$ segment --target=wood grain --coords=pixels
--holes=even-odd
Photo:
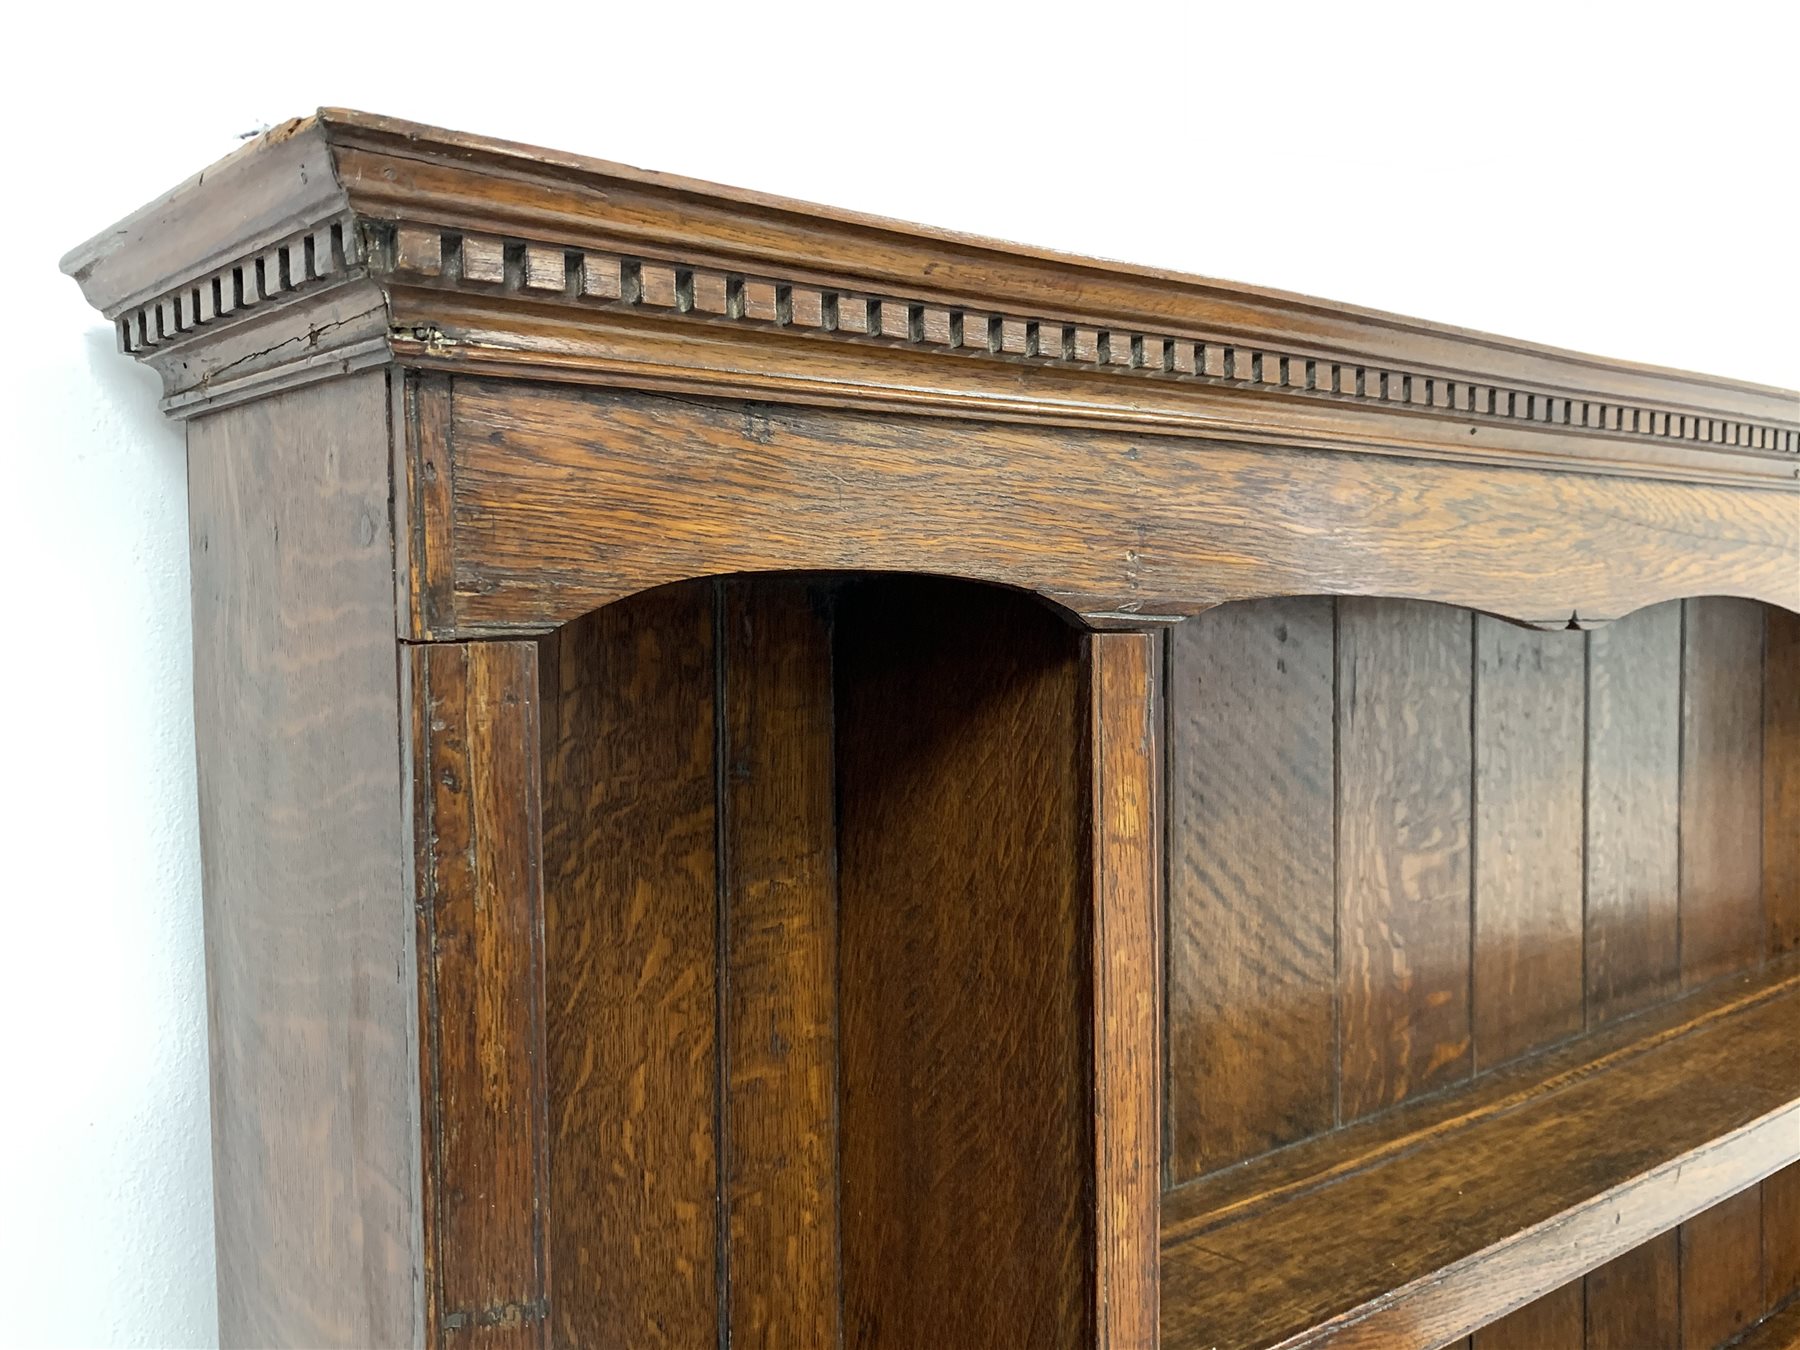
[[[1169,1175],[1174,1184],[1333,1126],[1336,1091],[1333,691],[1335,615],[1330,599],[1297,599],[1229,604],[1174,628],[1169,651]]]
[[[397,604],[404,635],[422,642],[454,626],[453,572],[455,552],[452,530],[453,506],[451,436],[452,381],[441,375],[409,373],[404,379],[397,414],[395,483],[404,487],[396,496],[398,527],[396,556]]]
[[[1338,674],[1338,864],[1341,1111],[1348,1121],[1465,1077],[1471,1070],[1470,937],[1471,615],[1403,601],[1345,600],[1339,603]]]
[[[1588,635],[1586,813],[1586,994],[1588,1018],[1594,1026],[1641,1009],[1667,996],[1679,985],[1679,832],[1681,729],[1681,606],[1672,603],[1642,611]]]
[[[1763,669],[1763,621],[1759,607],[1736,599],[1706,598],[1684,604],[1683,730],[1680,833],[1681,853],[1681,945],[1683,981],[1691,985],[1730,971],[1749,968],[1762,958],[1767,935],[1761,863]]]
[[[720,597],[723,795],[722,903],[725,1085],[724,1183],[728,1230],[728,1332],[731,1345],[775,1350],[823,1350],[841,1345],[837,1085],[837,920],[831,635],[828,594],[818,587],[785,580],[725,582]]]
[[[1709,1257],[1690,1254],[1688,1279],[1698,1282],[1695,1337],[1684,1344],[1709,1350],[1738,1342],[1747,1325],[1755,1328],[1743,1345],[1785,1345],[1788,1324],[1780,1315],[1800,1284],[1800,1208],[1789,1204],[1800,1199],[1800,1167],[1791,1165],[1748,1190],[1725,1200],[1677,1229],[1658,1234],[1586,1275],[1534,1300],[1478,1330],[1472,1338],[1452,1343],[1476,1350],[1558,1350],[1683,1350],[1682,1233],[1689,1245],[1724,1233],[1725,1248]],[[1761,1279],[1745,1244],[1750,1204],[1760,1188],[1762,1212]],[[1751,1309],[1721,1316],[1717,1304],[1730,1301]],[[1753,1282],[1761,1297],[1748,1295]]]
[[[1537,624],[1608,619],[1653,602],[1707,591],[1754,595],[1800,609],[1800,494],[1530,472],[1419,460],[1389,463],[1363,456],[1071,430],[1052,436],[972,421],[899,417],[457,378],[454,399],[456,633],[546,628],[643,588],[688,577],[776,569],[876,569],[953,575],[1034,590],[1083,615],[1175,615],[1233,599],[1286,594],[1380,594],[1440,600]]]
[[[189,427],[189,500],[194,622],[194,686],[211,1062],[214,1196],[221,1343],[248,1346],[414,1345],[422,1336],[419,1076],[408,838],[400,754],[400,688],[394,643],[385,376],[371,373],[226,412]]]
[[[1680,1277],[1677,1232],[1664,1232],[1592,1272],[1585,1279],[1587,1350],[1681,1350]]]
[[[407,650],[415,715],[414,776],[420,791],[419,938],[426,1102],[425,1138],[430,1266],[428,1318],[435,1344],[541,1348],[548,1344],[547,1228],[550,1212],[546,1087],[537,647],[516,642],[417,646]]]
[[[853,1346],[1091,1346],[1095,1344],[1091,888],[1083,667],[1078,638],[1047,612],[1008,596],[938,582],[873,583],[845,597],[838,619],[843,1240],[846,1343]]]
[[[1800,570],[1800,429],[1791,392],[1603,360],[1287,294],[983,241],[360,114],[329,112],[278,127],[64,259],[189,430],[222,1342],[229,1344],[797,1345],[1143,1345],[1265,1336],[1487,1347],[1574,1340],[1572,1277],[1673,1224],[1689,1350],[1746,1329],[1800,1281],[1792,1180],[1764,1175],[1800,1150],[1793,991],[1757,969],[1800,936],[1800,618]],[[1655,1254],[1640,1272],[1650,1323],[1605,1306],[1627,1267],[1588,1280],[1585,1338],[1664,1335]],[[1165,1048],[1158,999],[1164,900],[1174,917]],[[1165,639],[1150,626],[1258,597]],[[1160,1320],[1157,1241],[1171,1252]]]
[[[1763,895],[1768,918],[1767,943],[1771,955],[1800,947],[1800,616],[1780,609],[1766,608],[1763,733]]]
[[[1204,1217],[1281,1190],[1307,1185],[1320,1176],[1338,1176],[1374,1157],[1386,1157],[1425,1142],[1444,1129],[1459,1129],[1478,1119],[1517,1110],[1550,1086],[1558,1088],[1617,1066],[1667,1042],[1781,996],[1800,972],[1790,957],[1756,973],[1729,977],[1699,990],[1686,992],[1631,1018],[1611,1022],[1583,1036],[1476,1076],[1451,1091],[1428,1095],[1381,1114],[1343,1125],[1334,1131],[1165,1191],[1163,1213],[1164,1238],[1184,1231]]]
[[[1540,1296],[1800,1157],[1800,1044],[1791,1036],[1800,980],[1790,962],[1771,975],[1733,983],[1743,991],[1733,1000],[1697,996],[1672,1026],[1649,1014],[1614,1051],[1583,1066],[1553,1056],[1490,1074],[1446,1100],[1410,1109],[1187,1187],[1164,1200],[1163,1343],[1165,1350],[1214,1345],[1438,1346]],[[1497,1097],[1488,1083],[1513,1084]]]
[[[716,671],[712,590],[703,584],[599,611],[545,644],[544,789],[546,952],[552,1191],[570,1200],[553,1208],[550,1236],[554,1338],[571,1344],[693,1347],[715,1343],[719,1335],[718,1084],[714,709]]]
[[[1475,1350],[1513,1345],[1529,1350],[1569,1346],[1591,1350],[1683,1350],[1718,1350],[1727,1345],[1785,1345],[1800,1326],[1784,1321],[1782,1310],[1794,1291],[1772,1254],[1781,1241],[1771,1237],[1770,1225],[1800,1218],[1800,1211],[1775,1218],[1774,1190],[1799,1173],[1791,1166],[1689,1220],[1682,1228],[1659,1235],[1585,1277],[1537,1300],[1476,1333]],[[1762,1245],[1760,1277],[1755,1254],[1745,1243],[1755,1226],[1753,1212],[1760,1190]],[[1688,1312],[1694,1322],[1684,1343],[1682,1282],[1683,1272],[1695,1295]],[[1713,1251],[1700,1252],[1699,1244],[1712,1243]]]
[[[1583,1286],[1578,1280],[1543,1296],[1478,1331],[1472,1339],[1472,1350],[1583,1350],[1587,1343]],[[1634,1350],[1652,1350],[1648,1345],[1638,1345]]]
[[[1155,1346],[1158,1336],[1159,1234],[1162,1146],[1162,844],[1160,718],[1161,651],[1157,637],[1142,632],[1091,635],[1085,647],[1090,717],[1092,879],[1095,1253],[1095,1344],[1098,1350],[1135,1350]]]
[[[822,324],[753,321],[747,307],[697,325],[685,316],[715,294],[701,289],[691,305],[676,283],[685,267],[584,251],[582,267],[623,273],[628,294],[600,307],[571,292],[520,297],[562,303],[521,311],[511,297],[434,276],[417,277],[389,250],[376,248],[372,262],[392,307],[391,350],[399,361],[445,372],[642,388],[673,394],[871,411],[889,416],[968,417],[1027,426],[1040,435],[1067,428],[1121,429],[1148,439],[1177,436],[1524,468],[1789,489],[1791,472],[1782,454],[1723,455],[1715,448],[1723,435],[1789,454],[1797,443],[1790,427],[1768,421],[1738,426],[1590,403],[1582,411],[1619,420],[1607,436],[1563,418],[1578,411],[1578,401],[1361,367],[1344,353],[1284,354],[1258,343],[1104,329],[1052,320],[1014,321],[1023,350],[966,345],[970,325],[980,334],[983,315],[964,312],[961,351],[943,339],[944,310],[894,298],[821,291],[836,316]],[[210,385],[171,396],[215,405],[235,391]],[[502,239],[481,238],[484,254],[501,257]],[[492,279],[519,293],[522,279],[503,274]],[[144,358],[178,376],[152,347]],[[465,263],[478,237],[460,235]],[[812,339],[796,352],[792,337]]]
[[[1683,1344],[1690,1347],[1717,1347],[1757,1320],[1764,1310],[1762,1282],[1762,1206],[1760,1188],[1753,1186],[1686,1221],[1680,1232]]]
[[[1579,634],[1534,632],[1479,615],[1475,620],[1474,843],[1474,1049],[1477,1068],[1486,1068],[1580,1031],[1584,1025],[1583,794],[1585,720],[1584,643]]]
[[[1735,1343],[1735,1350],[1791,1350],[1800,1345],[1800,1302],[1790,1302],[1784,1309],[1767,1319]]]
[[[1771,1308],[1800,1294],[1800,1167],[1789,1166],[1762,1182],[1764,1305]]]

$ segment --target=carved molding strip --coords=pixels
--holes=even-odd
[[[555,301],[604,305],[866,342],[1031,362],[1049,362],[1121,374],[1212,382],[1268,391],[1542,424],[1556,429],[1659,438],[1718,448],[1800,453],[1800,433],[1791,428],[1701,416],[1673,409],[1582,400],[1541,390],[1478,383],[1219,340],[1099,327],[1067,320],[947,306],[876,293],[856,293],[652,259],[407,225],[381,229],[369,248],[373,266],[402,278],[462,289],[515,293]]]
[[[225,320],[244,317],[252,310],[323,281],[342,280],[362,265],[359,236],[348,215],[297,231],[288,238],[123,313],[115,319],[121,350],[137,356]]]
[[[1800,454],[1800,429],[1710,416],[1676,408],[1582,399],[1546,389],[1476,382],[1302,351],[1287,351],[1220,338],[1111,328],[1044,315],[1015,314],[807,284],[647,257],[637,257],[410,224],[370,223],[364,239],[347,215],[312,227],[118,316],[121,349],[138,355],[319,283],[362,270],[453,290],[503,294],[579,306],[592,305],[848,341],[1034,364],[1047,363],[1132,377],[1209,383],[1271,393],[1540,426],[1557,431],[1646,438],[1714,449]]]

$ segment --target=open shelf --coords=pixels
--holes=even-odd
[[[1473,1330],[1686,1219],[1800,1157],[1800,964],[1789,958],[1754,976],[1737,977],[1518,1065],[1483,1076],[1465,1088],[1178,1188],[1165,1198],[1162,1228],[1162,1329],[1164,1350],[1289,1346],[1439,1346]]]

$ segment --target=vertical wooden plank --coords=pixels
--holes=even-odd
[[[1756,964],[1763,956],[1767,928],[1762,901],[1761,818],[1763,802],[1762,729],[1763,619],[1759,605],[1727,597],[1685,601],[1682,777],[1681,788],[1681,943],[1683,984],[1691,985]]]
[[[1353,598],[1340,601],[1338,655],[1339,822],[1338,851],[1342,1114],[1347,1121],[1467,1076],[1471,1066],[1469,982],[1470,891],[1471,614],[1417,602]]]
[[[1151,1350],[1157,1343],[1161,1173],[1161,822],[1159,809],[1159,642],[1148,633],[1098,633],[1088,640],[1094,865],[1093,971],[1096,1344],[1106,1350]]]
[[[1766,909],[1768,950],[1772,954],[1800,948],[1800,615],[1771,606],[1765,609],[1763,749],[1764,765],[1763,888]]]
[[[1762,1207],[1760,1187],[1753,1186],[1687,1221],[1680,1229],[1680,1273],[1683,1346],[1693,1350],[1716,1348],[1756,1320],[1764,1312],[1762,1277]]]
[[[1471,1339],[1472,1350],[1582,1350],[1586,1343],[1584,1291],[1582,1281],[1577,1280],[1539,1298],[1477,1332]]]
[[[1680,1280],[1677,1232],[1671,1231],[1652,1239],[1595,1270],[1586,1277],[1586,1350],[1681,1350]]]
[[[545,725],[544,810],[548,1046],[553,1194],[572,1198],[556,1208],[551,1227],[552,1308],[557,1342],[593,1346],[710,1346],[718,1341],[721,1272],[716,1158],[718,1106],[714,607],[709,583],[647,593],[596,612],[562,630],[555,640],[554,723]]]
[[[454,625],[453,538],[453,459],[451,445],[453,379],[438,372],[407,372],[399,382],[398,415],[395,453],[396,513],[395,583],[400,625],[408,637],[423,640]]]
[[[199,824],[202,842],[219,1324],[223,1345],[410,1345],[422,1340],[419,1081],[410,834],[402,775],[401,676],[396,648],[386,375],[371,371],[221,410],[187,423]]]
[[[723,586],[721,637],[724,748],[723,866],[726,1104],[723,1148],[728,1229],[728,1327],[732,1346],[773,1350],[825,1350],[841,1342],[837,1151],[837,960],[831,636],[825,591],[788,581],[732,581]]]
[[[1079,636],[1033,602],[1006,592],[940,582],[895,579],[854,587],[839,600],[836,655],[839,752],[841,1119],[845,1336],[850,1344],[930,1350],[947,1344],[1089,1347],[1095,1343],[1091,870],[1086,692]]]
[[[1584,642],[1579,634],[1536,631],[1477,615],[1475,668],[1474,799],[1474,1051],[1477,1068],[1494,1066],[1580,1031],[1584,1022],[1583,884],[1583,776],[1585,723]]]
[[[1172,1184],[1328,1129],[1334,1122],[1336,1089],[1333,697],[1335,622],[1331,599],[1303,598],[1228,604],[1181,624],[1169,634],[1169,1173]]]
[[[547,1343],[546,1220],[549,1206],[545,1084],[536,646],[523,642],[414,647],[409,650],[417,717],[414,754],[424,813],[418,881],[426,1046],[428,1241],[433,1275],[426,1293],[441,1344],[539,1348]]]
[[[1765,1179],[1762,1184],[1763,1204],[1763,1242],[1765,1285],[1765,1306],[1771,1309],[1784,1300],[1800,1294],[1800,1163],[1787,1167]]]
[[[1595,1026],[1654,1004],[1675,991],[1679,983],[1679,869],[1681,606],[1678,602],[1648,608],[1588,634],[1588,736],[1586,869],[1587,925],[1586,994],[1589,1021]]]

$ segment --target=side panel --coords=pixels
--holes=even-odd
[[[194,420],[188,425],[199,787],[204,870],[221,1342],[228,1346],[411,1346],[422,1340],[419,1091],[414,943],[408,879],[410,845],[401,772],[401,697],[395,645],[386,375],[370,373],[296,390]]]

